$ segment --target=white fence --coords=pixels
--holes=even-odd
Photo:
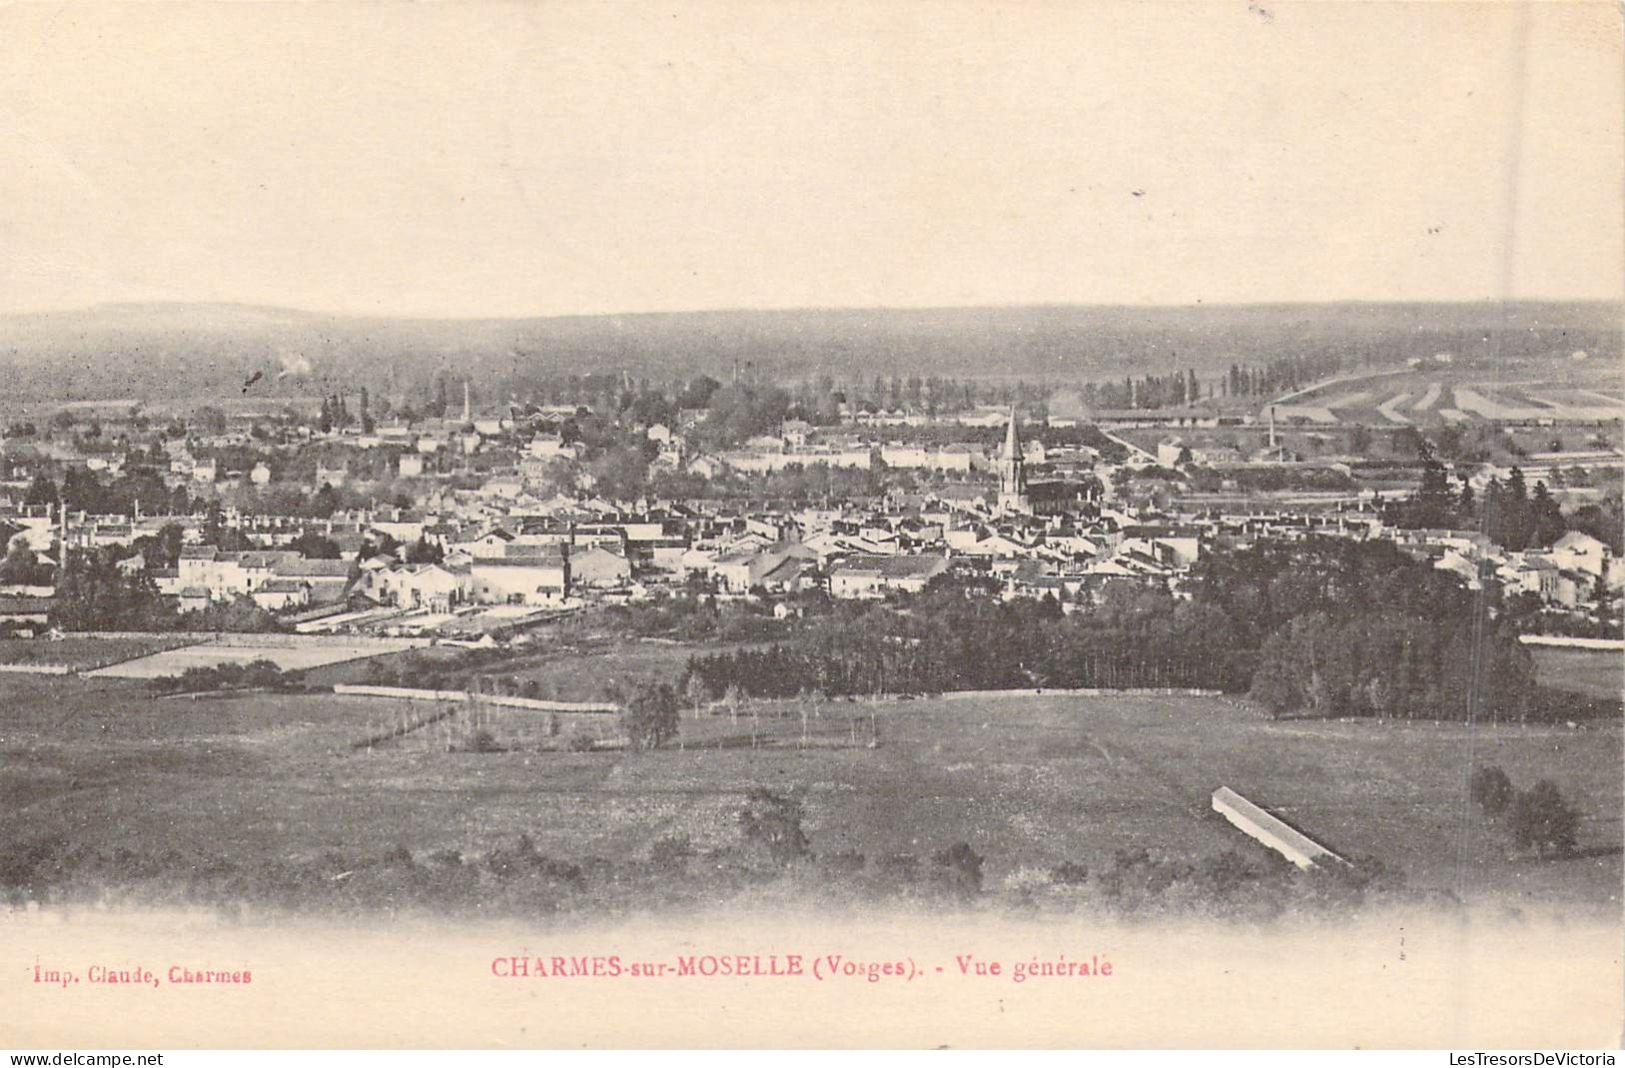
[[[332,687],[336,695],[385,698],[437,702],[478,702],[492,706],[550,712],[616,714],[621,710],[612,704],[551,701],[504,695],[474,694],[464,691],[446,691],[384,686],[339,684]]]
[[[938,695],[941,699],[952,700],[1007,696],[1056,696],[1071,697],[1170,696],[1213,697],[1222,695],[1222,691],[1217,689],[1183,688],[1044,688],[1030,689],[950,691]]]
[[[1302,870],[1312,868],[1325,859],[1346,863],[1341,857],[1283,821],[1227,787],[1220,786],[1212,795],[1212,808],[1245,834],[1279,853]]]
[[[1527,635],[1520,635],[1519,641],[1523,644],[1536,646],[1611,651],[1625,651],[1625,639],[1607,639],[1572,637],[1552,635]]]

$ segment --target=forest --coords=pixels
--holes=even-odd
[[[1328,538],[1212,553],[1195,568],[1186,598],[1129,586],[1107,587],[1101,602],[1067,615],[1053,599],[1002,602],[969,595],[958,579],[945,576],[920,596],[875,606],[849,607],[815,620],[789,639],[762,648],[693,657],[679,689],[720,697],[733,693],[749,696],[925,694],[956,690],[1024,688],[1201,688],[1251,694],[1277,715],[1346,715],[1390,718],[1526,720],[1560,713],[1538,699],[1532,660],[1503,621],[1495,595],[1469,593],[1457,579],[1384,543],[1358,543]]]

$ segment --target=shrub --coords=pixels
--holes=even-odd
[[[867,862],[864,853],[849,850],[830,854],[822,854],[817,858],[819,865],[832,874],[840,876],[848,876],[861,872],[865,867]]]
[[[1142,848],[1119,850],[1114,854],[1112,865],[1100,878],[1100,886],[1108,900],[1130,907],[1143,904],[1159,897],[1170,887],[1190,874],[1189,866],[1165,858],[1154,856],[1146,848]]]
[[[1581,813],[1564,799],[1558,787],[1548,780],[1541,780],[1526,792],[1518,794],[1511,806],[1509,820],[1515,842],[1521,847],[1534,849],[1539,856],[1566,855],[1574,851]]]
[[[1480,806],[1487,815],[1500,816],[1513,801],[1515,791],[1509,778],[1499,766],[1490,766],[1474,770],[1469,783],[1471,800]]]
[[[803,830],[804,810],[798,802],[762,788],[754,788],[747,796],[746,803],[737,816],[746,843],[765,850],[775,863],[787,864],[806,856],[810,843]]]
[[[1227,898],[1245,886],[1262,878],[1262,872],[1246,857],[1232,850],[1228,850],[1222,853],[1205,858],[1196,868],[1195,877],[1202,889],[1214,898]]]
[[[597,746],[595,737],[584,731],[578,731],[572,734],[568,742],[568,749],[572,752],[590,752]]]
[[[898,853],[884,856],[878,859],[875,866],[875,877],[884,889],[894,890],[911,887],[916,883],[918,876],[918,858],[912,853]]]
[[[1071,861],[1067,861],[1052,869],[1050,874],[1052,882],[1059,885],[1081,885],[1087,882],[1089,871],[1084,864]]]
[[[957,896],[969,897],[980,893],[982,888],[982,869],[984,858],[975,852],[967,843],[959,842],[933,855],[932,859],[936,870],[937,881],[942,888]]]
[[[468,751],[478,753],[493,753],[502,751],[502,747],[498,742],[492,732],[486,729],[478,729],[470,737],[466,747]]]
[[[674,868],[681,867],[694,852],[689,836],[685,834],[676,834],[662,837],[653,843],[650,850],[650,858],[653,863],[662,867]]]
[[[679,725],[678,700],[670,684],[643,685],[627,704],[622,714],[622,725],[631,748],[651,751],[677,736]]]

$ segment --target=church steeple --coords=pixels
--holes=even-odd
[[[1010,410],[1005,441],[1000,459],[1006,462],[1014,460],[1020,462],[1022,455],[1015,407],[1012,403]]]
[[[998,499],[998,509],[1003,512],[1025,512],[1029,510],[1027,498],[1023,451],[1020,439],[1015,405],[1011,404],[1005,440],[999,456],[998,469],[1000,484]]]

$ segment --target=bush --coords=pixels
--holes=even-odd
[[[650,859],[655,865],[666,868],[681,868],[694,853],[689,835],[684,834],[676,834],[662,837],[653,843],[650,850]]]
[[[1513,800],[1516,793],[1508,776],[1499,766],[1492,766],[1476,769],[1472,775],[1469,783],[1471,800],[1480,806],[1487,815],[1498,816],[1504,813]]]
[[[677,696],[669,684],[643,685],[627,704],[622,714],[622,724],[631,748],[641,750],[653,750],[677,736],[679,725],[679,712]]]
[[[787,864],[806,856],[810,843],[803,830],[804,810],[798,802],[762,788],[752,789],[738,817],[742,833],[748,844],[764,849],[775,863]]]
[[[490,730],[478,729],[470,737],[466,747],[468,752],[483,753],[493,753],[502,751],[502,747]]]
[[[935,866],[938,883],[951,894],[962,897],[971,897],[981,892],[983,857],[976,853],[967,843],[960,842],[933,855],[932,859]]]
[[[187,668],[180,676],[166,676],[152,679],[148,685],[153,691],[163,693],[199,693],[240,688],[281,689],[288,685],[289,679],[274,662],[267,659],[258,659],[247,664],[223,663],[213,667],[196,666]]]
[[[596,747],[596,740],[594,736],[584,731],[578,731],[569,738],[568,749],[572,752],[590,752]]]
[[[1540,780],[1528,791],[1517,795],[1511,806],[1509,821],[1514,840],[1521,848],[1533,848],[1540,857],[1571,854],[1575,849],[1580,813],[1564,799],[1558,787],[1548,780]]]
[[[1087,883],[1089,871],[1086,865],[1071,861],[1065,861],[1050,872],[1051,881],[1058,885],[1082,885]]]

